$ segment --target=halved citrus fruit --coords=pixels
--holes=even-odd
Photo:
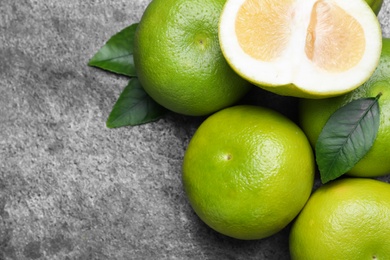
[[[228,0],[225,5],[220,18],[219,29],[219,36],[222,52],[233,69],[244,78],[258,86],[281,95],[317,98],[334,96],[348,92],[358,87],[370,77],[378,64],[381,51],[382,35],[380,24],[375,14],[367,3],[363,0],[283,0],[279,1],[269,0]]]

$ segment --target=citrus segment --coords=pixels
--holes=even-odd
[[[320,0],[314,4],[307,32],[305,51],[308,58],[317,66],[331,72],[345,71],[357,65],[363,56],[365,47],[365,40],[363,28],[355,18],[350,15],[336,4],[326,1]]]
[[[219,36],[222,52],[232,68],[244,78],[258,86],[281,95],[319,98],[338,95],[351,91],[366,81],[371,75],[378,64],[381,48],[381,27],[375,14],[364,0],[285,0],[281,1],[259,0],[228,0],[225,5],[220,18],[219,29]]]
[[[276,1],[265,1],[247,0],[241,6],[237,14],[235,29],[238,41],[244,52],[256,59],[264,61],[271,61],[279,57],[287,45],[290,37],[289,34],[289,28],[285,26],[289,21],[289,17],[280,14],[287,14],[292,7],[288,4]],[[264,48],[258,48],[259,45],[264,46]],[[259,12],[259,10],[266,10],[263,12]]]

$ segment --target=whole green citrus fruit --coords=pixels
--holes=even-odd
[[[134,44],[134,59],[136,71],[140,81],[145,90],[154,100],[170,110],[178,113],[197,116],[206,115],[231,105],[240,99],[250,89],[250,84],[234,73],[225,60],[221,52],[218,39],[218,21],[225,0],[153,0],[146,9],[137,28]]]
[[[292,226],[290,233],[290,253],[293,260],[311,259],[320,260],[341,259],[362,260],[389,259],[390,255],[390,184],[377,180],[361,178],[348,178],[331,182],[321,187],[314,192]]]
[[[194,210],[201,219],[214,230],[231,237],[248,240],[265,238],[274,234],[282,229],[295,218],[306,202],[312,190],[315,168],[312,150],[306,137],[299,127],[284,116],[272,110],[256,106],[240,105],[224,109],[212,115],[204,121],[194,134],[185,153],[183,164],[183,182],[185,191]]]
[[[380,116],[380,124],[378,133],[375,141],[369,152],[347,173],[352,176],[369,177],[382,176],[390,173],[390,162],[389,158],[390,150],[390,62],[390,39],[384,38],[380,62],[374,73],[369,80],[357,89],[345,95],[333,98],[317,100],[307,99],[300,100],[300,124],[313,146],[314,147],[319,135],[330,116],[339,108],[353,100],[366,97],[376,97],[380,92],[383,95],[379,98]]]

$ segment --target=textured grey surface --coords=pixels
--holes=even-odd
[[[288,259],[288,228],[269,238],[257,241],[240,241],[217,234],[202,223],[192,211],[183,192],[181,180],[181,162],[187,144],[202,119],[170,114],[157,122],[136,127],[128,127],[110,130],[105,127],[105,121],[113,105],[121,91],[127,83],[128,79],[85,66],[88,60],[114,33],[139,20],[149,0],[49,0],[45,1],[29,0],[0,0],[0,259]],[[384,36],[390,37],[390,0],[385,0],[385,6],[380,15]]]

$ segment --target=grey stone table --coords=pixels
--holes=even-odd
[[[0,0],[0,259],[243,259],[288,259],[288,227],[277,235],[258,241],[239,241],[216,233],[201,222],[191,209],[183,191],[181,180],[181,163],[185,149],[192,135],[203,119],[187,117],[171,113],[157,122],[135,127],[126,127],[113,130],[105,128],[105,122],[114,103],[127,82],[127,78],[107,73],[87,66],[88,61],[110,36],[127,26],[139,20],[149,0]],[[390,37],[390,0],[386,0],[380,15],[384,36]],[[263,102],[262,98],[250,98],[249,102]]]

